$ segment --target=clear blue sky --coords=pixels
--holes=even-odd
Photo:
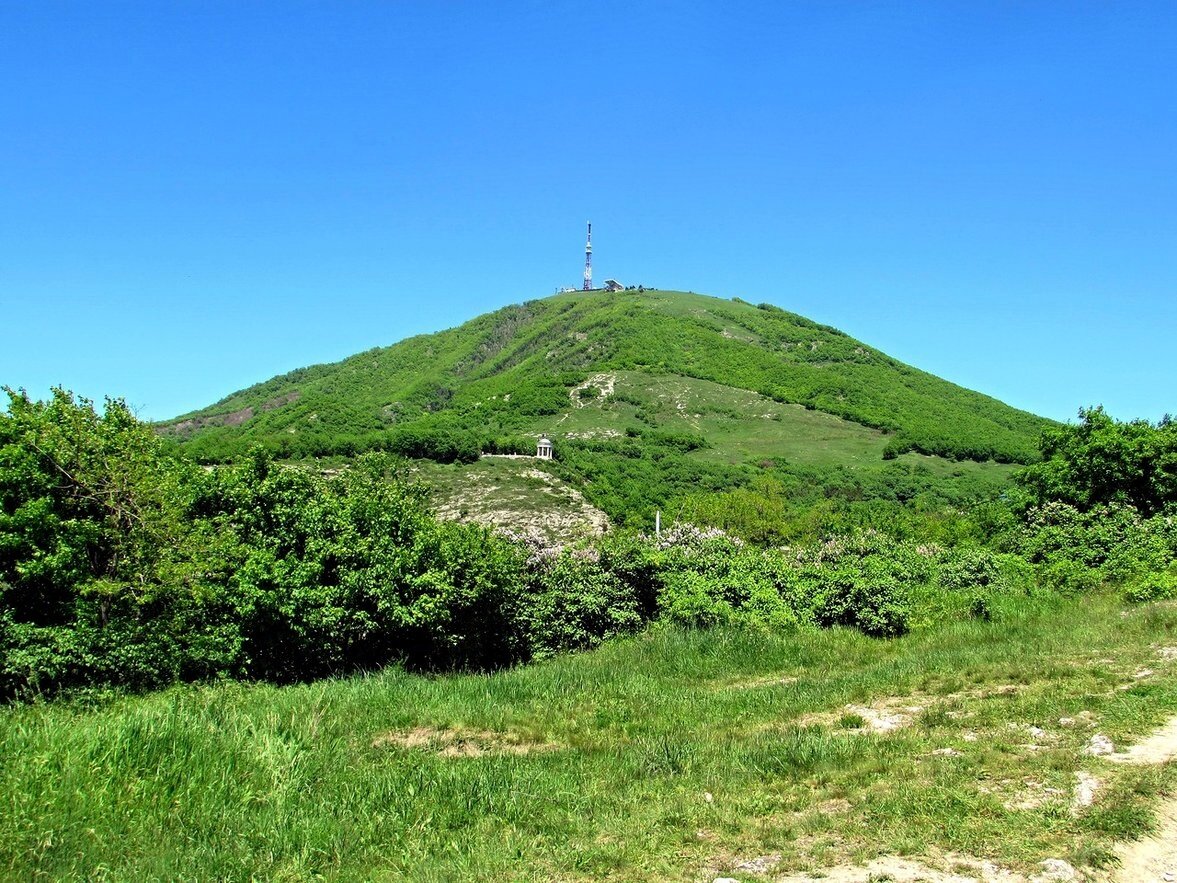
[[[56,383],[92,397],[123,396],[146,418],[168,418],[274,374],[459,323],[488,310],[579,284],[585,220],[593,220],[596,277],[775,303],[841,329],[912,364],[1037,413],[1064,419],[1097,402],[1122,419],[1177,411],[1177,3],[987,2],[636,3],[626,2],[27,2],[0,5],[0,382],[43,395]]]

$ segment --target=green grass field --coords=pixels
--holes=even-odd
[[[825,413],[780,403],[756,393],[699,379],[632,371],[605,372],[614,394],[570,401],[570,408],[558,415],[534,421],[532,433],[549,433],[553,437],[622,435],[629,427],[644,428],[640,414],[660,429],[704,436],[712,446],[699,455],[734,464],[775,457],[807,465],[832,466],[881,461],[886,441],[885,434]]]
[[[1177,644],[1177,607],[1161,604],[1127,609],[1106,595],[1073,600],[1046,595],[998,599],[993,622],[961,621],[882,642],[845,630],[780,634],[726,630],[691,632],[657,629],[589,653],[491,675],[423,677],[390,670],[372,676],[283,688],[238,684],[176,688],[142,697],[9,707],[0,711],[0,875],[8,879],[101,880],[635,880],[761,878],[740,865],[767,856],[774,874],[890,854],[968,853],[1026,870],[1045,857],[1063,857],[1078,866],[1105,863],[1112,841],[1147,828],[1152,800],[1177,780],[1177,768],[1117,765],[1081,752],[1096,731],[1120,746],[1137,740],[1177,711],[1177,660],[1163,650]],[[1080,769],[1101,781],[1094,805],[1072,815],[1070,805]],[[889,734],[870,731],[877,719],[896,724]]]
[[[596,375],[605,379],[592,384],[598,388],[611,387],[613,393],[569,400],[569,407],[558,415],[536,419],[527,430],[533,435],[548,434],[554,439],[570,437],[621,437],[629,427],[643,428],[647,424],[666,431],[698,434],[706,438],[710,446],[690,456],[732,464],[751,463],[775,457],[800,465],[822,467],[878,468],[889,438],[886,434],[827,413],[777,401],[757,393],[700,379],[633,371],[614,371]],[[1004,482],[1015,467],[994,462],[954,461],[911,453],[897,458],[902,462],[923,465],[945,478],[957,473],[992,476],[995,485]]]

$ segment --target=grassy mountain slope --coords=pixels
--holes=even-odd
[[[738,422],[748,417],[740,402],[768,414],[763,402],[803,406],[778,410],[778,422],[800,428],[802,439],[813,421],[801,408],[847,421],[836,433],[861,439],[864,457],[882,436],[862,434],[863,427],[887,433],[878,455],[914,451],[959,459],[1025,462],[1033,458],[1035,439],[1047,421],[906,365],[838,331],[776,308],[677,292],[568,293],[504,308],[437,334],[418,336],[331,364],[300,369],[256,385],[168,424],[163,430],[183,441],[194,455],[209,460],[226,459],[259,442],[291,456],[349,452],[381,444],[396,433],[471,433],[480,447],[494,450],[495,443],[556,430],[554,419],[570,408],[569,391],[596,373],[622,372],[629,381],[615,398],[656,429],[661,421],[643,393],[678,378],[724,386],[697,386],[700,409],[675,411]],[[777,454],[769,433],[739,450],[751,456]],[[706,431],[700,422],[698,433],[724,437],[718,423]],[[749,438],[737,428],[726,434]]]

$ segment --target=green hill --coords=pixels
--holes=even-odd
[[[160,427],[201,461],[228,461],[259,442],[286,457],[349,455],[376,447],[443,462],[470,461],[482,453],[531,452],[539,434],[552,435],[563,470],[614,518],[693,491],[728,489],[748,482],[750,471],[788,464],[795,471],[856,470],[876,474],[884,463],[941,474],[1003,476],[996,464],[1023,463],[1035,458],[1037,436],[1050,422],[911,367],[851,337],[776,307],[668,291],[566,293],[501,309],[436,334],[418,336],[334,363],[300,369],[245,389]]]

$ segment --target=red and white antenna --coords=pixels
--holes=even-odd
[[[592,282],[591,259],[592,255],[591,236],[591,222],[588,222],[588,236],[586,246],[585,264],[583,290],[587,291],[592,290]]]

